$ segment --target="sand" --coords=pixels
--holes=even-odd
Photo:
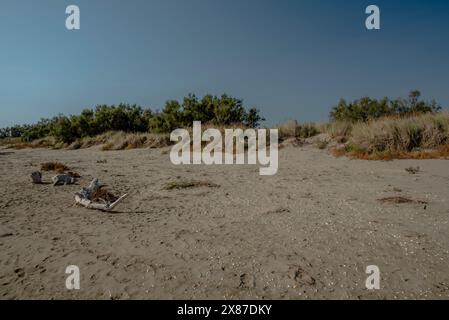
[[[168,154],[160,149],[105,152],[95,148],[74,151],[38,149],[30,150],[0,150],[0,299],[332,299],[402,299],[449,298],[449,162],[444,160],[374,162],[335,158],[323,150],[306,146],[280,149],[279,173],[272,177],[259,176],[259,166],[175,166],[170,163]],[[117,194],[130,193],[129,197],[111,214],[74,206],[74,193],[96,176]],[[53,187],[49,184],[31,185],[30,174],[46,161],[60,161],[83,176],[78,185]],[[81,290],[67,290],[65,268],[74,264],[80,268]],[[377,265],[381,273],[380,290],[366,290],[367,265]],[[220,187],[203,186],[186,189],[165,190],[166,183],[193,181],[212,182]],[[407,197],[429,203],[381,203],[378,199],[393,196]],[[411,175],[404,169],[411,166],[420,166],[420,172]],[[52,173],[43,173],[44,181],[50,181]]]

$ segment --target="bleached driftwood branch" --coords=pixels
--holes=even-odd
[[[101,184],[99,183],[98,179],[94,179],[88,187],[83,187],[75,196],[75,200],[76,204],[78,204],[90,209],[105,211],[111,211],[121,202],[129,195],[127,194],[122,196],[113,203],[108,203],[106,202],[102,204],[98,203],[95,203],[90,200],[91,195],[99,189],[101,188]]]

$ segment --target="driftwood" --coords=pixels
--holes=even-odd
[[[57,175],[52,178],[53,184],[54,186],[61,185],[66,185],[75,184],[76,182],[76,178],[72,177],[73,176],[62,174],[58,174],[60,175]]]
[[[111,211],[121,202],[129,195],[126,194],[117,199],[115,202],[111,203],[106,202],[102,203],[96,203],[91,201],[91,195],[102,187],[98,180],[99,179],[94,179],[88,187],[83,187],[75,196],[75,200],[76,204],[78,204],[90,209],[105,211]]]

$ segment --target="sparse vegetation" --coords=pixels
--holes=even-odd
[[[71,169],[67,166],[59,162],[47,162],[41,164],[41,171],[54,171],[59,173],[63,173],[70,170]]]
[[[186,189],[202,187],[215,188],[219,187],[220,186],[211,182],[203,181],[175,181],[167,184],[164,188],[165,190]]]
[[[291,138],[309,138],[315,136],[321,132],[320,127],[316,124],[312,123],[308,123],[300,124],[295,120],[290,120],[284,124],[278,126],[279,133],[279,137],[281,141]]]

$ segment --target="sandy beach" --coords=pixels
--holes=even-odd
[[[416,299],[449,298],[449,161],[443,160],[361,161],[335,157],[312,146],[283,148],[279,155],[279,171],[274,177],[259,176],[259,166],[175,166],[170,163],[169,155],[159,149],[147,149],[105,152],[95,148],[71,151],[42,149],[0,150],[0,299],[335,299]],[[129,193],[129,197],[112,214],[74,206],[74,193],[93,179],[98,178],[117,194]],[[47,161],[60,161],[82,175],[78,185],[54,186],[50,184],[36,185],[31,184],[30,174]],[[372,291],[365,289],[367,265],[377,265],[381,273],[381,289]],[[70,265],[80,266],[81,290],[67,290],[65,268]],[[166,184],[177,181],[201,181],[218,185],[166,191]],[[400,196],[418,200],[414,203],[382,203],[377,199]],[[418,174],[410,174],[404,169],[411,166],[420,166]],[[52,173],[44,173],[44,181],[51,181]]]

